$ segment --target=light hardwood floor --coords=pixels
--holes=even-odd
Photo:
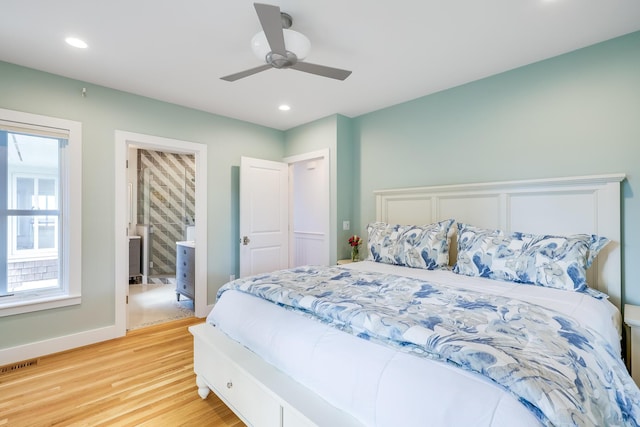
[[[212,392],[205,401],[198,396],[193,369],[193,339],[186,327],[202,322],[202,319],[188,318],[129,332],[126,337],[40,358],[38,365],[0,374],[0,426],[207,426],[234,427],[244,425]]]

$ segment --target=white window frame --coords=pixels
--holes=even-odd
[[[0,298],[0,317],[81,304],[81,281],[82,249],[81,245],[82,215],[82,127],[80,122],[4,109],[0,109],[0,120],[5,124],[28,131],[32,129],[50,129],[52,133],[67,133],[67,146],[62,154],[63,158],[59,177],[62,190],[64,200],[59,199],[61,214],[58,225],[65,231],[58,243],[62,248],[60,287],[51,290],[39,289],[33,292],[22,292]]]
[[[17,249],[17,241],[13,238],[10,243],[10,249],[6,257],[12,261],[30,260],[34,258],[43,259],[57,257],[59,245],[58,236],[59,222],[55,223],[55,241],[54,248],[50,249],[42,249],[38,248],[32,249]],[[21,172],[12,174],[10,178],[11,182],[13,203],[15,207],[17,180],[20,178],[29,178],[35,181],[46,180],[54,180],[56,192],[55,197],[56,201],[59,201],[60,196],[57,191],[58,187],[58,176],[46,174]],[[10,234],[12,238],[16,236],[17,223],[14,218],[10,226],[12,230]],[[40,231],[36,228],[33,232],[37,235]]]

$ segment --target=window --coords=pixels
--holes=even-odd
[[[5,189],[0,197],[0,241],[7,243],[0,247],[0,316],[9,315],[76,304],[80,302],[81,234],[81,125],[77,122],[0,109],[0,187]]]

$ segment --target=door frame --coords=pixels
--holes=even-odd
[[[127,158],[130,147],[160,151],[188,154],[193,154],[195,158],[195,216],[198,220],[195,225],[195,238],[198,243],[195,259],[195,301],[194,308],[196,317],[204,317],[208,314],[207,295],[207,218],[207,145],[198,143],[117,130],[115,134],[115,282],[115,322],[116,330],[122,335],[126,335],[128,312],[127,302],[128,294],[128,231],[127,227],[129,215],[128,206]]]
[[[295,201],[292,195],[292,190],[293,186],[292,179],[292,170],[295,163],[316,159],[323,159],[323,165],[325,177],[325,183],[324,181],[326,199],[325,202],[328,210],[324,227],[325,240],[324,247],[328,254],[329,264],[331,264],[331,248],[332,244],[331,233],[331,179],[330,156],[330,152],[329,148],[319,150],[290,156],[283,158],[283,162],[288,164],[289,168],[289,227],[288,231],[289,245],[289,266],[293,265],[293,259],[295,246],[294,241],[293,218],[293,205]]]

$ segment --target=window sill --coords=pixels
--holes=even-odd
[[[42,296],[37,298],[4,297],[0,299],[0,317],[4,317],[19,314],[75,305],[79,305],[81,303],[81,299],[80,295],[59,295]]]

